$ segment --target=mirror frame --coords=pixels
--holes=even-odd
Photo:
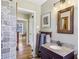
[[[58,11],[58,16],[57,19],[58,17],[57,24],[57,32],[60,33],[69,34],[73,34],[74,30],[74,6],[73,6],[66,8],[62,10]],[[61,28],[61,24],[60,21],[62,20],[61,15],[63,13],[67,12],[70,11],[70,30],[66,31],[59,29]],[[66,17],[67,17],[67,16],[66,15]]]

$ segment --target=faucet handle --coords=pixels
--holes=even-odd
[[[60,46],[62,46],[62,43],[59,41],[57,41],[57,45]]]

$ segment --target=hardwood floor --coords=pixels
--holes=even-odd
[[[22,41],[20,41],[19,44],[19,49],[16,53],[17,57],[17,59],[40,59],[38,58],[32,58],[32,50],[30,45],[26,45],[26,42]]]

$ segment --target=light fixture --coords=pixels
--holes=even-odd
[[[64,3],[66,1],[64,0],[60,0],[61,3]]]
[[[65,3],[66,0],[61,0],[53,4],[54,6],[59,3]]]

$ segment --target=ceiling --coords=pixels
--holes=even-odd
[[[36,4],[41,5],[48,0],[26,0]]]

